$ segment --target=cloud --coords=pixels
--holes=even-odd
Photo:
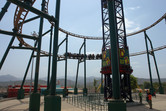
[[[135,6],[137,7],[130,7],[127,9],[131,10],[135,10],[140,8],[140,6]]]
[[[125,20],[126,32],[129,33],[134,32],[140,30],[140,25],[134,22],[135,21],[128,20],[126,17]],[[102,32],[102,25],[99,30],[99,32]],[[106,30],[107,30],[105,26],[104,28]]]
[[[130,20],[126,18],[125,19],[126,32],[129,33],[134,32],[140,30],[140,25],[136,23],[135,22]],[[99,30],[99,32],[102,32],[102,25]],[[104,30],[107,30],[106,26],[105,28],[104,26]]]
[[[131,21],[126,18],[125,17],[125,22],[127,34],[128,33],[134,32],[140,30],[140,25],[136,23],[133,21]]]

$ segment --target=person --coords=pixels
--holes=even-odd
[[[151,110],[152,108],[152,96],[150,92],[148,94],[148,101],[150,108]]]
[[[142,104],[142,93],[140,89],[139,94],[140,104]]]
[[[156,99],[156,92],[154,92],[154,95]]]
[[[148,103],[148,91],[146,91],[146,100]]]

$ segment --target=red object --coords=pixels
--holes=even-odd
[[[128,65],[119,65],[119,69],[121,74],[131,74],[133,72],[132,68]],[[101,71],[102,74],[112,74],[112,71],[110,66],[106,66],[108,67],[103,67]]]
[[[13,85],[15,86],[9,85],[7,90],[8,96],[7,95],[8,98],[13,97],[17,97],[18,91],[21,87],[21,85]],[[31,88],[32,93],[34,89],[33,85],[32,87],[29,85],[24,85],[23,87],[24,91],[24,95],[28,95],[30,91],[30,86]],[[47,88],[47,85],[39,85],[38,88],[38,92],[40,92],[42,88]]]
[[[118,55],[119,59],[119,70],[120,74],[130,74],[134,71],[133,70],[130,65],[129,56],[128,48],[119,48],[119,52],[118,50],[119,56]],[[104,74],[112,74],[111,65],[111,49],[106,49],[106,50],[102,52],[102,66],[101,73]]]
[[[148,99],[151,100],[152,100],[152,95],[150,94],[148,94]]]

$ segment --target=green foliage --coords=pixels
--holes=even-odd
[[[153,86],[156,92],[158,92],[159,87],[159,83],[158,82],[154,82],[156,83],[153,83]]]
[[[135,76],[131,75],[130,74],[131,87],[131,89],[136,89],[138,85],[137,82],[137,78]]]
[[[142,89],[144,89],[144,88],[143,84],[139,84],[138,87]]]
[[[97,80],[95,78],[94,80],[93,85],[95,88],[97,84]]]
[[[150,82],[145,81],[143,84],[144,87],[141,89],[145,88],[143,89],[150,89],[151,87],[151,86]],[[158,82],[154,82],[153,85],[153,89],[154,87],[155,92],[159,92],[159,83]],[[166,89],[166,82],[163,82],[162,85],[163,88]]]
[[[166,82],[163,82],[162,85],[165,91],[164,91],[166,94]]]
[[[151,86],[150,82],[145,81],[143,84],[139,84],[139,87],[142,89],[150,89],[151,87]],[[159,92],[159,83],[158,82],[154,82],[153,85],[153,87],[156,93]],[[163,82],[162,85],[163,88],[166,89],[166,82]]]
[[[165,89],[166,87],[166,82],[163,82],[162,85]]]
[[[144,89],[150,89],[151,85],[150,82],[145,81],[144,84]]]
[[[95,91],[96,94],[97,90],[97,85],[96,87],[97,83],[97,80],[95,78],[93,84]]]

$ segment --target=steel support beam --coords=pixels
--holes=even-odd
[[[59,48],[66,40],[66,37],[58,46],[58,50]]]
[[[37,93],[38,83],[39,70],[40,64],[40,53],[41,49],[42,37],[43,26],[44,20],[42,16],[40,19],[39,34],[39,36],[37,50],[36,66],[35,70],[35,74],[34,87],[34,93]],[[44,11],[45,9],[44,10],[45,4],[44,6],[45,0],[42,0],[42,9],[40,10]]]
[[[35,17],[28,19],[23,22],[23,24],[27,23],[33,20],[40,18],[40,16],[35,16]],[[22,24],[22,23],[21,23],[21,24]]]
[[[51,30],[51,29],[47,31],[43,34],[41,35],[44,36],[50,32]]]
[[[7,1],[3,8],[2,9],[0,13],[0,21],[1,21],[4,15],[7,11],[7,10],[9,7],[11,3]]]
[[[22,47],[12,46],[9,48],[14,49],[18,49],[31,50],[37,50],[37,48],[31,47],[33,48],[27,47]]]
[[[83,96],[87,96],[88,91],[86,87],[86,39],[84,39],[84,85],[83,92]]]
[[[131,82],[130,75],[127,75],[128,80],[129,84],[128,82],[129,92],[129,98],[130,96],[129,101],[132,102],[133,102],[132,95]]]
[[[114,99],[118,99],[122,98],[120,96],[120,77],[119,66],[118,55],[119,57],[118,52],[118,43],[117,39],[118,41],[117,28],[116,23],[117,23],[116,19],[115,10],[115,1],[113,0],[109,0],[111,1],[108,1],[109,19],[110,35],[111,51],[111,59],[112,73],[113,85],[112,83],[113,89],[113,97]]]
[[[111,49],[111,58],[112,74],[112,85],[113,91],[112,89],[113,95],[114,100],[109,102],[108,105],[108,110],[111,111],[126,111],[126,102],[125,104],[123,100],[121,100],[121,97],[120,84],[120,80],[119,63],[119,56],[118,52],[119,48],[118,41],[119,40],[118,37],[117,22],[116,15],[115,4],[115,0],[110,0],[106,1],[108,2],[108,9],[109,23],[110,33],[110,37],[109,41],[110,39]]]
[[[3,34],[9,35],[13,36],[13,35],[21,37],[28,39],[30,39],[37,40],[38,38],[34,36],[24,35],[26,34],[21,34],[15,33],[14,35],[14,32],[5,31],[0,29],[0,33]]]
[[[51,85],[51,95],[56,95],[56,86],[57,72],[57,61],[58,47],[58,36],[59,22],[60,8],[60,0],[56,0],[56,7],[55,18],[58,20],[55,22],[54,31],[54,36],[53,47],[53,51],[52,66],[52,70]]]
[[[23,87],[28,73],[31,62],[33,58],[34,52],[36,51],[33,50],[30,57],[26,70],[22,81],[20,89],[18,91],[17,99],[23,99],[24,97],[24,91]],[[37,40],[34,45],[35,48],[37,44]]]
[[[47,88],[44,92],[44,96],[47,96],[50,92],[50,77],[51,63],[51,59],[52,53],[51,55],[52,49],[52,41],[53,31],[53,27],[52,25],[50,30],[49,30],[44,34],[42,35],[44,35],[49,32],[50,32],[50,43],[48,44],[50,44],[49,48],[48,61],[48,73],[47,76],[48,74],[47,79]],[[41,58],[41,55],[40,56]]]
[[[152,79],[151,67],[149,53],[148,49],[147,36],[145,31],[144,30],[145,42],[147,54],[148,65],[150,78],[150,82],[151,86],[150,91],[151,94],[154,94],[154,91]]]
[[[153,58],[154,61],[157,74],[159,83],[159,92],[160,94],[164,94],[164,92],[160,78],[159,72],[156,59],[155,56],[153,47],[152,42],[146,33],[146,31],[144,32],[146,37],[149,41],[151,48],[152,52],[151,50],[151,56],[152,54]]]
[[[66,48],[65,61],[65,79],[64,84],[63,97],[66,97],[68,95],[67,82],[67,61],[68,63],[67,59],[68,47],[68,33],[66,36]]]
[[[51,63],[51,58],[52,44],[52,40],[53,30],[53,26],[51,26],[50,40],[49,52],[48,63],[48,71],[47,84],[47,90],[49,90],[50,86],[50,77]]]
[[[18,5],[18,6],[26,9],[40,16],[49,20],[49,21],[56,22],[56,19],[52,16],[51,16],[46,13],[44,13],[44,12],[37,9],[26,4],[27,3],[22,2],[19,0],[7,0],[9,1],[16,5]]]
[[[38,92],[38,83],[39,75],[40,59],[41,46],[42,42],[42,33],[43,29],[44,19],[42,16],[40,19],[39,34],[39,36],[37,49],[37,53],[36,64],[35,71],[34,86],[34,90],[32,94],[30,96],[29,107],[30,111],[40,111],[40,94]],[[42,0],[42,4],[41,11],[43,11],[44,13],[45,9],[45,0]]]
[[[103,74],[101,74],[101,84],[100,93],[103,94],[104,93],[103,82]]]
[[[77,86],[78,76],[79,68],[79,64],[82,62],[80,61],[82,60],[78,59],[77,67],[76,78],[74,91],[74,94],[78,94],[78,90]],[[79,50],[79,54],[81,54],[81,49],[82,49],[84,45],[84,41]]]
[[[59,26],[60,10],[60,1],[62,0],[56,0],[56,4],[55,15],[56,21],[54,27],[54,34],[53,47],[53,51],[52,66],[52,70],[51,83],[50,87],[51,85],[51,90],[50,95],[46,96],[44,99],[45,103],[44,107],[44,111],[61,111],[61,98],[60,96],[56,96],[56,88],[57,72],[57,65],[58,49],[58,41],[59,33],[58,35],[59,30]]]
[[[78,59],[77,67],[76,78],[74,90],[74,94],[78,94],[78,90],[77,86],[78,76],[79,68],[80,60]]]
[[[15,39],[15,35],[16,37],[17,30],[13,29],[13,37],[12,37],[6,50],[0,63],[0,69],[1,69],[6,58],[9,52],[10,48],[12,45]]]
[[[21,86],[20,90],[21,89],[22,89],[26,78],[27,76],[30,65],[33,58],[34,52],[36,51],[32,51],[28,64],[25,72],[24,76]],[[37,44],[37,40],[34,45],[35,48]]]

